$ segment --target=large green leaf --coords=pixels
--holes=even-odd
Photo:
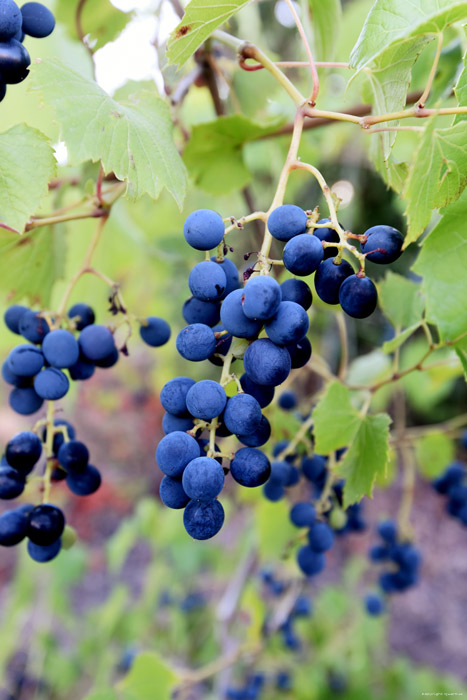
[[[26,298],[33,304],[40,303],[44,308],[48,306],[53,286],[57,279],[63,276],[64,272],[66,244],[64,226],[39,228],[20,237],[16,234],[4,231],[0,235],[0,286],[3,298],[11,301]]]
[[[194,127],[192,134],[183,155],[185,163],[191,176],[198,187],[214,195],[220,195],[243,187],[250,182],[252,174],[245,164],[243,154],[243,148],[245,144],[277,130],[278,126],[277,121],[274,125],[263,127],[240,115],[234,115],[219,118],[214,121],[200,124]],[[221,152],[223,158],[218,158]]]
[[[335,381],[329,385],[313,412],[314,422],[313,432],[315,437],[315,447],[318,454],[328,455],[333,450],[347,447],[359,426],[361,418],[351,403],[349,390],[339,382]]]
[[[437,209],[455,201],[461,194],[467,182],[467,146],[465,125],[461,123],[442,129],[435,129],[435,121],[433,118],[427,125],[420,139],[418,148],[414,157],[406,184],[404,195],[408,202],[406,213],[408,220],[408,233],[405,240],[405,245],[415,241],[423,232],[430,220],[433,209]]]
[[[119,683],[118,688],[123,691],[125,700],[164,700],[170,700],[172,697],[172,691],[177,679],[176,675],[156,653],[145,652],[137,656],[131,669],[128,675]]]
[[[182,66],[194,53],[199,46],[219,27],[243,7],[252,0],[191,0],[185,9],[185,13],[181,21],[171,34],[168,44],[167,56],[170,63]]]
[[[344,458],[339,471],[345,479],[344,494],[344,508],[361,500],[364,495],[371,496],[375,479],[384,475],[389,453],[389,427],[391,420],[387,414],[380,414],[376,415],[367,415],[362,421]]]
[[[119,103],[112,99],[95,83],[85,78],[57,60],[51,59],[42,62],[34,67],[31,78],[32,88],[40,92],[45,102],[50,103],[55,109],[61,129],[61,135],[67,146],[70,164],[78,164],[90,160],[94,162],[101,161],[105,172],[114,172],[117,178],[127,183],[127,195],[135,199],[146,193],[155,200],[165,186],[180,206],[184,198],[186,186],[186,175],[184,166],[173,141],[171,116],[168,106],[159,96],[146,91],[134,96],[130,102]]]
[[[48,184],[56,172],[56,161],[51,147],[47,138],[40,132],[21,123],[0,134],[0,223],[5,224],[19,232],[23,231],[26,223],[37,208],[41,200],[48,192]]]
[[[398,0],[376,0],[368,16],[364,26],[350,57],[350,64],[359,70],[368,65],[394,44],[402,39],[417,35],[438,33],[453,23],[467,17],[467,0]]]
[[[99,2],[86,2],[81,13],[81,25],[85,36],[89,37],[90,45],[97,49],[116,38],[130,19],[130,15],[119,10],[108,0],[99,0]],[[65,26],[70,36],[79,40],[76,24],[76,10],[78,3],[71,0],[59,0],[55,9],[55,18]]]
[[[442,340],[453,340],[467,330],[467,225],[467,191],[464,191],[459,200],[445,210],[443,217],[425,240],[419,256],[413,268],[415,272],[423,277],[422,287],[425,295],[427,308],[426,313],[428,321],[437,324]]]
[[[401,329],[417,324],[422,318],[424,307],[424,300],[421,294],[421,285],[414,282],[394,273],[389,271],[383,280],[379,285],[379,299],[384,313],[394,326]]]
[[[315,56],[317,60],[321,61],[330,60],[336,52],[341,25],[342,13],[341,4],[340,0],[313,0],[309,0],[309,5],[311,14],[314,42]]]

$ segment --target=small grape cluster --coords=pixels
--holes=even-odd
[[[280,670],[273,675],[269,676],[261,672],[251,673],[246,676],[244,683],[242,687],[235,687],[231,686],[226,689],[225,700],[260,700],[266,690],[268,685],[273,686],[278,691],[286,692],[291,690],[293,686],[291,674],[285,670]]]
[[[466,469],[464,464],[460,462],[454,462],[447,467],[444,473],[433,482],[433,487],[439,494],[447,497],[446,508],[447,513],[460,521],[462,525],[467,526],[467,498]]]
[[[294,602],[292,608],[284,621],[283,621],[278,630],[285,646],[292,651],[298,651],[302,645],[302,641],[297,635],[295,629],[295,624],[297,619],[311,617],[313,609],[312,601],[308,595],[301,593]],[[289,582],[285,580],[277,578],[273,571],[269,570],[263,570],[261,574],[262,581],[265,588],[265,600],[269,595],[275,598],[279,598],[287,594],[289,587]],[[267,615],[263,625],[263,633],[265,637],[269,636],[271,623],[270,616]]]
[[[17,84],[23,81],[29,73],[30,55],[23,45],[24,40],[26,35],[37,38],[45,38],[51,34],[55,26],[55,18],[51,11],[45,6],[37,2],[27,2],[20,9],[14,0],[0,0],[0,102],[5,98],[8,84]]]
[[[369,551],[369,558],[372,563],[388,563],[388,568],[379,574],[379,586],[384,594],[391,594],[405,591],[418,583],[419,577],[419,571],[422,561],[420,551],[411,542],[400,539],[396,522],[388,520],[378,524],[377,532],[383,543],[372,546]],[[381,597],[375,594],[369,594],[365,600],[365,606],[370,615],[379,615],[384,611],[385,605]]]
[[[65,529],[65,518],[61,510],[48,502],[50,482],[65,480],[69,489],[76,495],[87,496],[97,491],[101,483],[100,471],[89,462],[89,451],[85,444],[77,440],[73,426],[65,420],[54,419],[54,402],[64,397],[69,390],[70,380],[85,380],[90,378],[97,367],[108,368],[115,365],[120,355],[110,328],[95,323],[94,310],[83,302],[70,307],[66,319],[62,319],[67,328],[57,328],[53,315],[35,311],[20,305],[10,306],[5,313],[6,327],[29,342],[18,345],[9,354],[2,367],[2,377],[12,388],[9,399],[10,405],[20,415],[30,415],[40,409],[44,401],[50,402],[47,419],[39,420],[32,431],[22,431],[9,441],[0,463],[0,499],[10,500],[22,495],[32,471],[37,465],[45,450],[46,468],[42,481],[45,502],[39,505],[24,505],[0,515],[0,545],[12,547],[28,537],[28,552],[33,559],[40,562],[49,561],[57,556],[61,548]],[[140,320],[140,333],[143,340],[151,346],[163,345],[170,337],[170,326],[158,316]]]

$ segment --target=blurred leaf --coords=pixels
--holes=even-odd
[[[118,700],[118,695],[111,689],[107,689],[109,690],[104,690],[93,692],[85,697],[84,700]]]
[[[410,326],[400,333],[396,335],[390,340],[385,342],[382,347],[383,352],[388,353],[388,354],[392,353],[406,341],[420,326],[422,322],[418,322],[411,326]]]
[[[311,14],[314,42],[314,52],[316,60],[322,61],[331,60],[335,53],[339,37],[342,17],[341,0],[327,0],[325,3],[321,0],[309,0],[309,5]]]
[[[261,643],[263,636],[263,632],[266,608],[264,601],[258,594],[254,587],[251,585],[246,588],[241,600],[241,605],[242,613],[245,612],[249,615],[249,623],[247,633],[247,641],[254,647]]]
[[[0,135],[0,222],[14,228],[17,232],[22,232],[26,224],[48,192],[48,183],[56,173],[56,161],[48,139],[39,131],[23,124],[11,128]]]
[[[96,50],[116,38],[130,19],[130,15],[119,10],[108,0],[99,0],[99,2],[85,2],[81,15],[81,24],[84,35],[89,37],[91,46]],[[70,36],[80,41],[77,31],[76,18],[77,3],[70,0],[58,0],[55,10],[56,20],[64,24]]]
[[[423,437],[416,441],[415,445],[416,449],[416,457],[419,468],[422,474],[428,478],[432,479],[440,475],[455,457],[455,448],[454,441],[442,433],[434,433]]]
[[[24,298],[28,299],[31,304],[38,304],[46,308],[49,303],[53,287],[56,281],[64,275],[66,244],[66,230],[64,225],[39,228],[21,236],[4,231],[0,235],[0,287],[8,301],[18,301]]]
[[[435,77],[429,97],[430,104],[435,104],[440,99],[445,99],[449,98],[452,92],[452,87],[460,67],[463,63],[463,51],[462,42],[457,38],[444,47],[441,52]],[[456,115],[455,123],[459,118],[466,115]],[[466,98],[461,98],[457,94],[458,100]],[[459,104],[466,104],[465,101]]]
[[[313,412],[314,422],[315,449],[318,454],[327,455],[332,451],[348,446],[359,426],[361,419],[358,413],[353,407],[350,400],[350,391],[338,381],[330,383]]]
[[[374,383],[386,376],[391,365],[391,361],[379,348],[369,353],[355,358],[351,363],[349,367],[347,379],[348,383],[352,385],[366,386]]]
[[[185,195],[186,183],[186,172],[172,137],[172,120],[168,106],[159,96],[145,92],[133,96],[131,103],[120,104],[111,98],[94,82],[82,77],[67,66],[54,59],[42,61],[31,73],[31,82],[34,89],[40,92],[44,100],[54,106],[61,128],[61,136],[67,145],[69,162],[75,165],[89,160],[102,162],[105,173],[114,172],[117,178],[127,183],[127,196],[135,200],[146,193],[155,200],[165,186],[180,207]]]
[[[384,313],[391,322],[394,327],[401,329],[419,323],[422,317],[424,308],[424,300],[421,294],[421,285],[389,271],[386,275],[382,282],[379,283],[379,299]]]
[[[173,31],[169,39],[168,45],[167,56],[169,63],[176,64],[180,67],[190,58],[204,41],[219,27],[251,0],[217,0],[213,3],[205,0],[191,0],[185,8],[185,13],[181,21]]]
[[[118,688],[124,693],[124,700],[156,700],[170,700],[172,696],[172,691],[175,685],[177,678],[174,672],[164,663],[159,655],[155,653],[145,652],[137,656],[131,669],[127,676],[118,684]]]
[[[389,441],[389,426],[392,419],[386,414],[367,415],[362,421],[355,435],[340,467],[339,472],[345,478],[344,493],[344,507],[348,507],[354,503],[359,502],[364,495],[371,496],[374,482],[378,475],[383,476],[388,459]]]
[[[454,90],[457,100],[459,106],[467,106],[467,53],[464,59],[464,67],[460,75]],[[467,120],[467,114],[457,114],[454,120],[454,124]]]
[[[389,488],[394,482],[397,475],[398,457],[396,449],[389,448],[388,454],[388,458],[385,470],[383,473],[379,473],[376,475],[375,484],[378,488],[385,489]]]
[[[455,347],[455,351],[459,358],[463,368],[465,377],[467,381],[467,353],[465,350]]]
[[[296,530],[290,521],[289,516],[289,506],[285,501],[273,502],[262,498],[256,506],[254,512],[258,537],[258,548],[261,558],[266,561],[269,558],[276,559],[279,553],[285,548],[287,544],[296,534]]]
[[[467,229],[465,223],[467,215],[467,190],[457,202],[446,209],[441,219],[425,240],[420,253],[413,267],[414,271],[423,277],[422,288],[426,298],[426,316],[428,321],[437,325],[442,340],[453,340],[467,330],[467,274]],[[460,123],[458,127],[465,129]]]

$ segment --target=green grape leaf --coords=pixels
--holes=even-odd
[[[196,125],[193,129],[192,134],[183,154],[184,161],[189,173],[197,187],[215,195],[225,194],[235,189],[240,189],[251,181],[252,175],[245,163],[243,155],[243,149],[245,144],[275,131],[280,126],[277,122],[273,125],[263,127],[240,115],[233,115],[219,118],[214,121]],[[222,159],[218,157],[222,152]]]
[[[390,340],[385,342],[382,347],[383,352],[388,354],[392,353],[406,341],[420,326],[422,322],[418,322],[411,326],[410,326]]]
[[[461,123],[442,129],[435,129],[435,120],[431,119],[421,137],[407,180],[404,195],[408,202],[406,213],[408,220],[408,231],[405,241],[405,246],[417,240],[429,222],[432,214],[432,210],[443,207],[457,200],[467,183],[467,145],[465,135],[465,125]]]
[[[467,229],[465,224],[467,216],[467,191],[466,189],[458,201],[445,209],[443,217],[426,238],[413,268],[415,272],[423,277],[422,288],[426,298],[426,316],[428,321],[437,325],[442,340],[453,340],[467,330],[467,274]]]
[[[329,385],[313,411],[314,421],[313,431],[315,438],[315,449],[318,454],[328,455],[331,451],[348,446],[359,426],[361,418],[351,403],[349,390],[339,382],[335,381]]]
[[[327,0],[324,2],[321,0],[309,0],[309,6],[311,15],[314,43],[314,52],[316,60],[323,61],[329,60],[334,56],[338,43],[342,17],[342,10],[340,0]]]
[[[84,700],[118,700],[118,697],[115,691],[111,689],[106,690],[101,690],[93,692],[85,697]]]
[[[118,689],[124,693],[124,700],[154,700],[156,692],[157,700],[170,700],[172,697],[172,691],[177,681],[177,677],[174,673],[161,658],[158,654],[151,652],[144,652],[137,656],[129,673],[118,685]]]
[[[99,0],[99,2],[85,2],[81,14],[81,26],[84,34],[89,40],[89,45],[97,49],[116,38],[130,20],[131,15],[118,9],[108,0]],[[65,26],[68,33],[74,39],[81,40],[77,33],[76,16],[77,3],[66,0],[59,0],[55,9],[56,20]]]
[[[190,58],[204,41],[219,27],[252,0],[216,0],[212,3],[208,0],[191,0],[185,8],[185,13],[181,21],[173,31],[168,42],[167,58],[171,64],[176,64],[180,67]]]
[[[467,53],[464,60],[464,67],[459,77],[456,85],[454,90],[457,100],[459,106],[463,107],[467,107]],[[467,120],[467,114],[457,114],[454,121],[455,124],[459,122]]]
[[[345,478],[344,493],[344,504],[345,508],[361,500],[364,495],[371,497],[373,487],[376,477],[380,478],[384,475],[389,453],[389,426],[392,419],[386,414],[378,414],[376,415],[367,415],[361,422],[350,446],[339,468],[339,472]]]
[[[65,226],[57,226],[51,227],[45,227],[34,230],[19,237],[15,234],[3,231],[0,238],[0,288],[8,301],[18,301],[25,298],[29,300],[31,304],[39,304],[47,308],[53,287],[57,279],[64,276],[66,245]]]
[[[403,191],[408,174],[408,166],[406,162],[398,162],[390,155],[386,160],[384,157],[384,132],[371,135],[370,155],[374,165],[382,177],[388,187],[399,193]]]
[[[421,285],[416,283],[390,271],[389,271],[383,280],[378,286],[379,290],[379,299],[383,311],[394,327],[402,329],[415,324],[419,323],[422,318],[424,309],[424,301],[421,291]]]
[[[442,433],[434,433],[423,437],[416,441],[415,445],[416,451],[416,458],[420,472],[426,477],[432,479],[440,475],[455,457],[455,448],[454,441]]]
[[[32,89],[39,91],[43,99],[54,107],[61,127],[61,137],[67,145],[69,164],[76,165],[90,160],[94,162],[101,161],[105,173],[114,172],[117,178],[127,183],[127,197],[136,199],[146,194],[156,200],[165,186],[181,208],[186,188],[186,172],[173,140],[171,115],[168,106],[159,96],[146,92],[133,96],[131,102],[117,103],[95,83],[83,77],[64,64],[55,59],[48,59],[35,66],[31,76]]]
[[[464,372],[464,376],[467,382],[467,351],[466,351],[461,348],[455,347],[455,351],[461,363]]]
[[[439,33],[455,22],[467,17],[467,0],[461,0],[402,0],[376,0],[368,15],[360,35],[351,53],[350,62],[353,67],[359,70],[370,64],[390,47],[402,39],[418,35]]]
[[[14,229],[18,232],[22,232],[26,224],[48,192],[48,184],[56,172],[56,163],[53,150],[47,138],[39,131],[23,124],[11,128],[0,134],[0,222]]]

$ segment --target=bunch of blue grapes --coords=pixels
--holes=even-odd
[[[273,674],[268,674],[258,672],[247,674],[242,687],[236,687],[232,686],[228,687],[225,696],[225,700],[259,700],[267,690],[269,686],[280,692],[287,692],[293,689],[292,677],[289,671],[285,670],[280,670]]]
[[[447,513],[460,521],[462,525],[467,526],[467,475],[465,465],[459,461],[449,465],[441,476],[436,479],[433,483],[433,488],[441,495],[447,497],[446,508]]]
[[[403,539],[399,536],[397,525],[393,520],[387,520],[379,524],[377,530],[382,543],[372,546],[369,552],[369,558],[371,562],[380,564],[384,567],[379,576],[379,586],[383,594],[389,595],[399,592],[404,592],[417,584],[419,580],[419,573],[422,561],[421,554],[418,548],[412,543]],[[365,607],[370,615],[380,615],[385,609],[384,599],[375,594],[369,594],[365,600]]]
[[[20,7],[12,0],[0,0],[0,102],[4,99],[7,89],[7,85],[21,83],[28,75],[31,61],[29,53],[23,45],[25,37],[45,38],[53,32],[55,25],[55,18],[51,11],[45,6],[37,2],[29,2]]]
[[[62,323],[66,328],[57,327],[53,315],[35,311],[20,305],[10,306],[5,313],[5,323],[9,330],[23,337],[24,341],[10,352],[2,367],[2,377],[12,387],[9,399],[11,408],[21,415],[28,416],[37,412],[45,402],[56,402],[67,394],[71,381],[89,380],[97,368],[110,368],[119,361],[120,353],[110,328],[96,323],[93,308],[83,303],[78,303],[71,307]],[[79,496],[89,496],[97,491],[101,483],[100,471],[91,464],[88,447],[77,439],[73,426],[66,420],[54,419],[50,426],[46,419],[39,419],[31,431],[23,431],[14,436],[7,444],[0,466],[0,499],[11,500],[21,496],[33,471],[43,466],[41,458],[47,451],[46,446],[51,448],[45,456],[47,480],[52,481],[65,481],[70,491]],[[24,504],[0,515],[0,546],[14,546],[27,538],[29,555],[38,562],[50,561],[57,556],[62,546],[62,537],[65,530],[65,518],[61,509],[49,502],[34,505]],[[158,316],[140,320],[140,335],[149,346],[158,346],[167,342],[170,336],[170,326]],[[47,436],[50,429],[54,436]]]

